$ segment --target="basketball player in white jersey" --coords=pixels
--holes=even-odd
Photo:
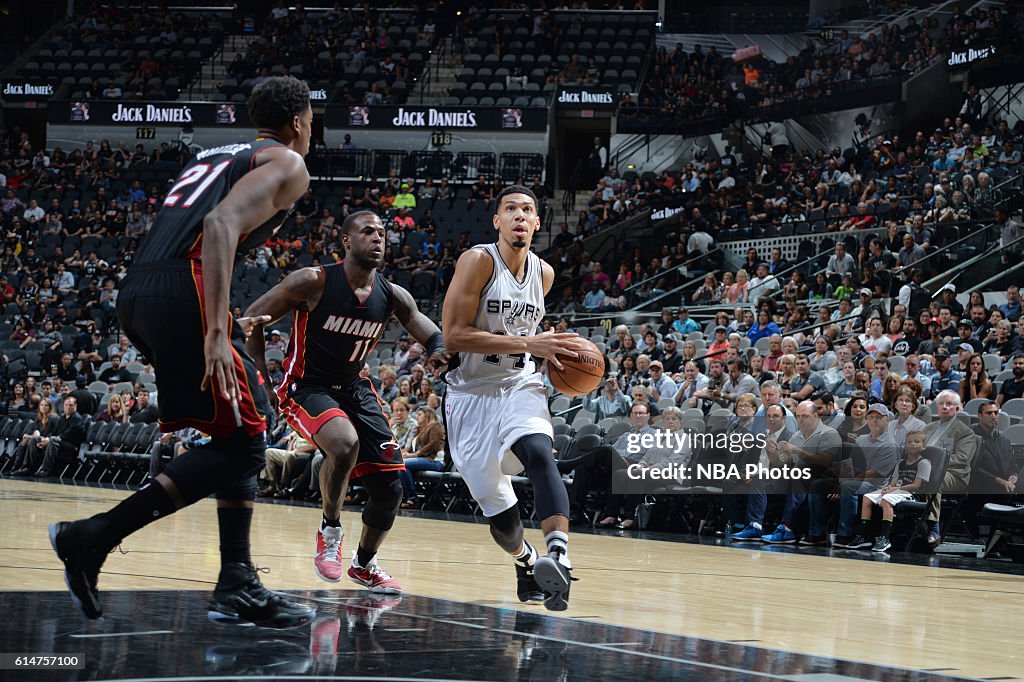
[[[534,333],[544,314],[544,297],[555,279],[553,269],[529,250],[532,239],[540,225],[535,194],[526,187],[512,185],[499,192],[493,223],[498,233],[497,243],[475,246],[460,257],[444,303],[442,322],[445,346],[454,355],[445,378],[449,386],[443,403],[450,456],[490,524],[491,536],[516,561],[518,598],[523,602],[543,600],[547,609],[559,611],[567,608],[572,568],[567,553],[569,503],[567,493],[554,463],[551,426],[544,384],[533,358],[545,358],[561,370],[558,354],[574,356],[581,346],[576,333]],[[548,553],[540,556],[526,539],[510,477],[524,469],[533,486],[535,502]]]

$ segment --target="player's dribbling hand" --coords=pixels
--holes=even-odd
[[[242,330],[246,341],[249,339],[256,326],[265,324],[271,321],[271,316],[267,315],[258,315],[260,316],[248,317],[243,317],[237,318],[236,322],[239,324]]]
[[[559,354],[573,356],[584,347],[578,334],[565,332],[559,333],[548,331],[528,338],[528,351],[531,355],[544,358],[557,369],[565,369],[557,357]]]

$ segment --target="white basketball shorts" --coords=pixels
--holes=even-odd
[[[445,422],[449,455],[485,516],[492,517],[512,507],[517,501],[511,482],[511,475],[520,473],[524,467],[511,451],[512,445],[525,436],[539,434],[554,438],[543,385],[531,382],[514,388],[498,388],[478,387],[469,392],[448,387],[444,401]]]

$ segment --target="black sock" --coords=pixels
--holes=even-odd
[[[250,548],[250,529],[254,510],[250,507],[217,507],[220,542],[220,551],[222,564],[233,562],[251,563]]]
[[[862,518],[859,520],[858,533],[866,538],[868,534],[868,529],[871,519],[869,518]]]
[[[331,527],[340,527],[340,516],[333,519],[323,516],[322,528]]]
[[[890,535],[892,524],[892,520],[883,520],[881,526],[881,535],[887,539],[891,536]]]
[[[158,482],[153,482],[122,501],[112,509],[92,517],[105,522],[107,529],[103,540],[113,547],[120,543],[124,538],[152,522],[176,512],[176,507],[165,489]]]
[[[356,562],[358,566],[363,568],[367,567],[374,558],[376,554],[376,551],[365,550],[361,544],[357,547],[356,558]]]

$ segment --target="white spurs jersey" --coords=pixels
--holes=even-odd
[[[492,277],[482,291],[474,325],[478,329],[497,334],[526,336],[533,335],[545,312],[543,276],[541,260],[534,253],[528,253],[524,280],[521,284],[504,263],[495,244],[487,244],[474,247],[486,251],[492,258],[494,265]],[[456,366],[447,372],[445,379],[448,384],[457,389],[469,389],[480,386],[501,387],[514,385],[538,372],[530,354],[484,354],[459,352]]]

